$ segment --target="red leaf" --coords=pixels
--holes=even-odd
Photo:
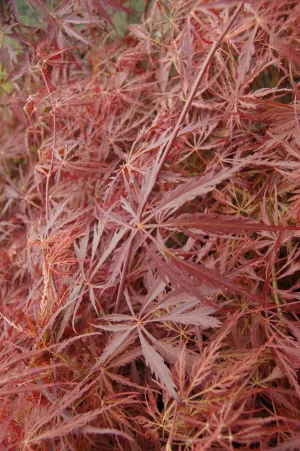
[[[172,379],[171,374],[169,368],[165,364],[162,358],[148,343],[144,338],[141,332],[139,330],[139,335],[140,341],[142,348],[143,354],[145,358],[147,364],[155,375],[167,389],[171,396],[180,403],[180,399],[176,391],[176,386]]]

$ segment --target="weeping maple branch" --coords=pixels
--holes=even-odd
[[[153,184],[153,188],[163,167],[174,142],[196,94],[199,86],[206,71],[210,63],[218,48],[222,42],[225,36],[237,17],[243,5],[243,1],[236,9],[234,13],[226,25],[223,31],[219,37],[212,46],[203,64],[195,81],[191,91],[182,111],[179,117],[172,133],[169,139],[166,144],[166,147],[162,146],[161,150],[156,160],[159,161],[158,167],[156,171],[155,178]],[[145,206],[151,193],[151,190],[146,197],[143,199],[142,204],[140,207],[140,216],[142,216]]]
[[[222,42],[225,36],[237,17],[243,5],[243,1],[236,9],[234,13],[226,25],[223,31],[211,48],[201,68],[192,88],[192,89],[170,137],[165,146],[162,147],[156,159],[158,163],[155,174],[152,181],[152,188],[153,188],[164,165],[169,152],[170,151],[189,109],[196,94],[203,77],[216,51]],[[118,311],[125,284],[132,248],[133,240],[131,239],[128,249],[126,260],[124,263],[119,287],[116,302],[116,311]],[[142,215],[146,204],[151,193],[150,189],[148,193],[144,198],[139,208],[139,220]]]

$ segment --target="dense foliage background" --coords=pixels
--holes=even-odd
[[[299,302],[300,248],[300,205],[299,2],[289,0],[253,1],[183,0],[130,1],[109,0],[9,1],[1,2],[0,61],[0,313],[1,317],[0,396],[0,441],[2,450],[249,450],[298,450],[300,441],[300,391],[298,379],[300,364]]]

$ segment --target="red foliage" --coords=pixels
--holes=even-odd
[[[0,310],[2,326],[0,355],[1,445],[3,450],[170,450],[299,449],[300,432],[300,394],[298,375],[300,367],[299,300],[300,249],[299,180],[300,171],[299,82],[299,2],[288,0],[238,2],[182,0],[143,2],[144,12],[136,24],[130,2],[85,0],[49,2],[27,0],[39,19],[35,25],[25,25],[16,1],[11,0],[1,13],[2,41],[1,47],[0,228]],[[116,25],[116,10],[128,23],[122,38]]]

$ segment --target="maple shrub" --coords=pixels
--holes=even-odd
[[[251,1],[205,0],[127,1],[111,0],[13,0],[1,2],[0,105],[0,298],[1,342],[0,386],[0,449],[5,451],[172,450],[300,450],[300,335],[299,329],[300,297],[300,126],[300,50],[300,2],[289,0]]]

